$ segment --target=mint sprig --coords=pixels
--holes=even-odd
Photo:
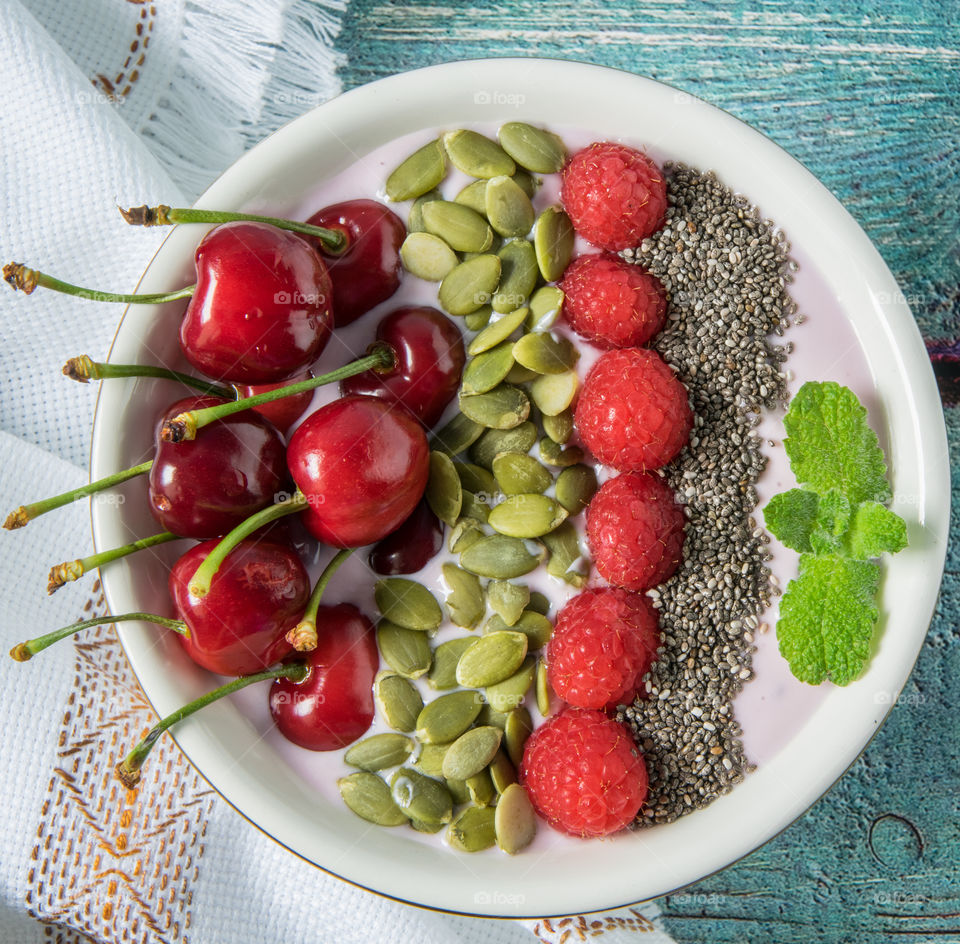
[[[876,599],[881,567],[872,559],[901,550],[907,543],[906,522],[883,504],[891,498],[885,458],[876,435],[867,422],[867,411],[850,389],[833,382],[806,382],[791,402],[784,421],[788,436],[784,441],[791,468],[800,486],[774,496],[764,510],[765,525],[782,543],[801,554],[798,576],[790,582],[781,602],[777,631],[779,648],[797,679],[815,685],[827,679],[844,686],[860,675],[869,657],[879,615]]]

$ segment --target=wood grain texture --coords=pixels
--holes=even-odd
[[[699,3],[686,0],[553,2],[542,0],[433,4],[352,0],[338,48],[349,56],[342,77],[347,88],[399,71],[455,59],[484,56],[540,55],[592,61],[651,76],[706,99],[758,128],[805,164],[849,209],[884,255],[931,346],[948,403],[955,403],[960,311],[960,3],[931,0],[821,4],[810,0]],[[947,408],[954,475],[954,506],[947,574],[935,620],[912,678],[885,726],[843,780],[803,818],[760,850],[714,877],[660,901],[669,930],[679,942],[851,942],[960,942],[960,727],[956,719],[960,697],[960,528],[960,407]]]

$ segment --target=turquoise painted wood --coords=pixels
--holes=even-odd
[[[352,0],[338,47],[350,57],[342,77],[347,88],[402,70],[466,57],[540,55],[592,61],[651,76],[704,98],[755,126],[804,163],[839,197],[873,239],[903,288],[932,352],[946,403],[955,479],[952,542],[938,611],[915,672],[888,722],[843,780],[802,819],[758,852],[696,886],[660,900],[669,930],[683,944],[706,942],[960,942],[960,627],[960,551],[958,547],[960,428],[957,370],[960,309],[960,5],[953,0],[823,3],[804,0],[699,3],[687,0],[553,2],[549,0],[416,4]]]

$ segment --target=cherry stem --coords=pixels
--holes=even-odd
[[[241,541],[260,528],[280,518],[303,510],[308,504],[308,499],[298,489],[291,497],[259,511],[252,515],[224,536],[201,563],[189,583],[188,590],[191,595],[198,598],[204,597],[210,592],[211,582],[225,559],[229,554]]]
[[[181,413],[164,423],[160,435],[161,441],[176,443],[193,440],[200,429],[213,422],[238,412],[311,390],[330,383],[336,382],[366,371],[388,372],[397,366],[397,357],[394,348],[386,342],[375,342],[370,348],[368,354],[337,369],[321,375],[248,397],[198,410]]]
[[[10,650],[10,655],[15,661],[22,662],[28,661],[31,657],[59,641],[85,629],[100,625],[131,621],[151,622],[170,629],[189,639],[190,633],[184,621],[142,612],[133,612],[115,616],[105,615],[72,624],[19,644]]]
[[[31,269],[20,263],[11,262],[3,266],[3,279],[14,289],[30,294],[38,287],[50,289],[60,293],[97,301],[122,303],[159,304],[191,297],[195,293],[196,285],[192,285],[167,293],[144,294],[104,292],[81,287],[64,281],[37,270]]]
[[[136,377],[149,377],[174,380],[203,393],[229,400],[236,400],[236,389],[223,386],[167,368],[150,365],[121,365],[94,361],[86,354],[70,358],[63,367],[62,372],[65,376],[82,383],[88,383],[91,379],[96,380]]]
[[[317,617],[322,596],[333,575],[346,560],[354,552],[354,548],[340,549],[328,563],[315,584],[303,616],[298,625],[289,631],[286,636],[287,641],[298,651],[309,651],[315,649],[318,641],[317,630]]]
[[[323,243],[325,250],[332,254],[340,254],[348,248],[349,242],[346,234],[340,231],[282,218],[230,211],[218,211],[195,208],[173,208],[162,204],[154,207],[144,205],[127,209],[117,207],[125,220],[130,225],[153,226],[181,223],[211,223],[216,224],[238,221],[249,221],[266,223],[278,228],[315,237]]]
[[[13,530],[23,527],[31,520],[47,512],[106,489],[148,472],[152,466],[153,460],[148,461],[61,494],[20,507],[9,514],[2,527],[7,530]]]
[[[48,576],[47,593],[52,594],[67,582],[75,581],[91,570],[144,549],[179,539],[179,536],[170,532],[162,532],[155,535],[129,543],[129,544],[80,559],[64,562],[51,568]]]
[[[115,768],[115,774],[127,789],[134,789],[141,778],[141,768],[158,739],[167,729],[213,702],[253,684],[263,681],[282,678],[287,678],[299,683],[306,677],[308,670],[303,662],[294,662],[286,665],[273,667],[255,674],[239,677],[201,696],[178,709],[159,721]]]

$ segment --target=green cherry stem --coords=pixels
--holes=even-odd
[[[241,541],[260,528],[280,518],[303,510],[308,504],[307,498],[298,490],[289,499],[279,502],[253,514],[223,537],[202,562],[189,582],[188,590],[191,595],[198,598],[204,597],[209,593],[212,580],[227,556]]]
[[[333,575],[342,564],[348,559],[355,549],[349,548],[338,551],[326,566],[315,584],[302,619],[296,626],[287,633],[286,640],[298,651],[309,651],[315,649],[318,641],[317,628],[317,617],[322,596]]]
[[[69,491],[43,500],[19,507],[8,515],[3,525],[5,530],[13,530],[23,527],[31,520],[54,509],[94,494],[148,472],[152,465],[153,459]]]
[[[126,209],[117,207],[125,221],[131,225],[152,226],[186,223],[211,223],[216,224],[239,221],[249,221],[266,223],[278,228],[317,238],[322,242],[325,250],[332,254],[340,254],[348,248],[348,238],[340,231],[282,218],[240,212],[207,210],[198,208],[175,208],[160,204],[154,207],[144,205]]]
[[[172,726],[213,702],[253,684],[267,680],[287,678],[295,682],[303,681],[309,671],[303,662],[294,662],[288,664],[271,668],[255,674],[239,677],[201,696],[178,709],[159,721],[115,768],[115,774],[127,789],[134,789],[140,780],[142,767],[154,745],[163,733]]]
[[[92,380],[138,377],[149,377],[174,380],[203,393],[229,400],[236,400],[236,392],[234,388],[222,386],[172,369],[150,365],[121,365],[94,361],[86,354],[68,359],[62,370],[63,375],[82,383],[87,383]]]
[[[123,303],[158,304],[192,297],[197,285],[192,285],[167,293],[146,294],[102,292],[74,285],[37,270],[31,269],[21,263],[11,262],[3,266],[3,279],[14,289],[30,295],[37,287],[46,288],[64,294],[96,301]]]
[[[88,628],[100,625],[131,621],[151,622],[170,629],[188,638],[190,634],[185,622],[144,612],[132,612],[114,616],[109,614],[72,624],[19,644],[10,650],[11,658],[19,662],[26,662],[33,656],[57,642]]]
[[[170,532],[162,532],[155,535],[129,543],[129,544],[80,559],[64,562],[54,566],[49,572],[47,588],[48,594],[52,594],[67,582],[75,581],[91,570],[144,549],[179,539],[181,537]]]
[[[193,440],[199,429],[229,415],[286,397],[306,392],[327,384],[339,381],[366,371],[388,372],[396,367],[397,359],[394,348],[386,342],[376,342],[370,346],[368,354],[344,366],[324,374],[252,396],[199,410],[182,413],[165,422],[159,435],[162,441],[176,443]]]

